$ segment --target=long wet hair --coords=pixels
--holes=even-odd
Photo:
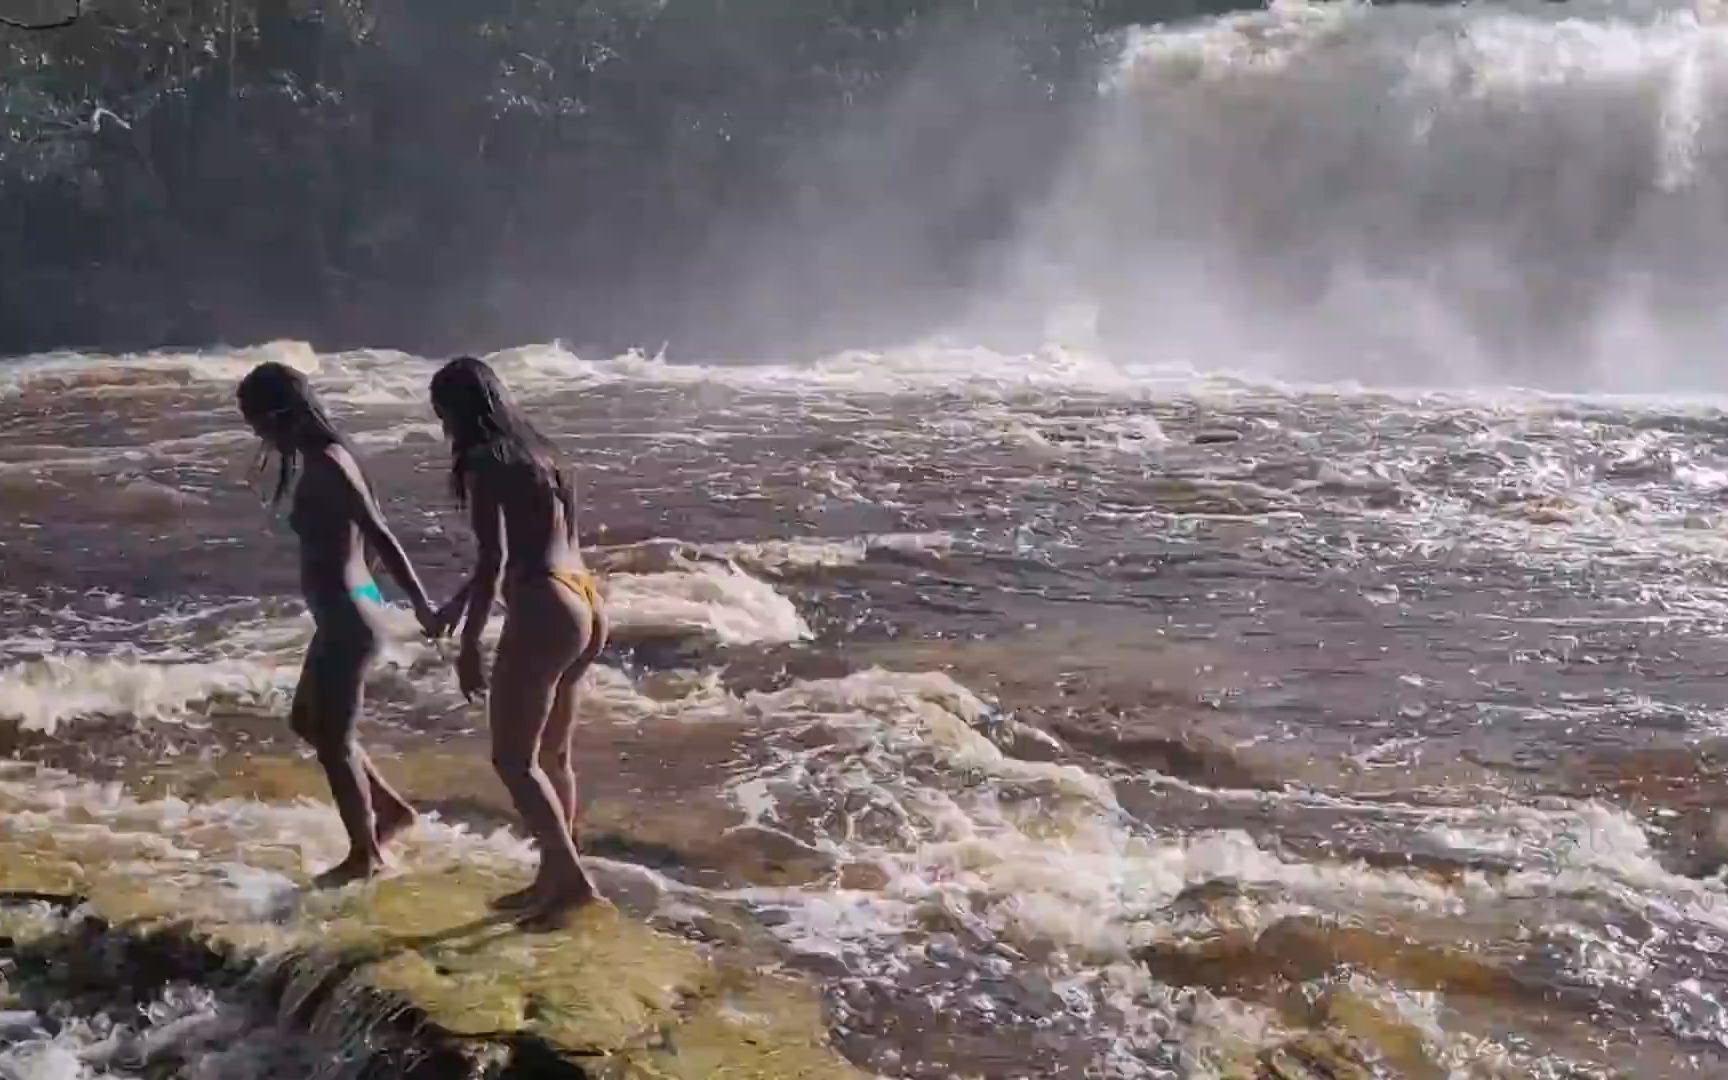
[[[555,496],[563,508],[566,528],[572,540],[576,534],[576,504],[573,480],[556,447],[519,409],[495,371],[482,360],[465,356],[448,361],[434,376],[429,387],[434,409],[445,423],[451,438],[452,460],[449,485],[459,504],[466,504],[469,491],[468,479],[472,461],[482,453],[495,461],[529,468],[543,488]]]
[[[279,457],[277,485],[269,500],[273,506],[279,504],[293,484],[300,470],[302,454],[334,444],[353,452],[353,448],[339,431],[308,381],[301,372],[275,361],[267,361],[258,365],[241,380],[237,390],[237,399],[242,415],[255,426],[263,430],[267,449],[273,449]],[[258,468],[263,469],[262,454]]]

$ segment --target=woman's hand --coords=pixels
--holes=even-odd
[[[487,689],[487,678],[481,653],[478,642],[472,639],[465,639],[457,660],[457,670],[460,690],[471,701],[478,695],[483,695]]]
[[[423,634],[429,639],[436,640],[442,637],[445,632],[440,621],[442,613],[433,610],[427,600],[422,596],[414,602],[414,614]]]
[[[469,588],[465,586],[432,615],[432,636],[440,638],[454,631],[462,623],[469,594]]]

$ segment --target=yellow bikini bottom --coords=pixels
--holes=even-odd
[[[602,604],[595,580],[591,572],[584,570],[552,570],[547,572],[549,576],[569,588],[586,602],[595,618],[599,616]]]

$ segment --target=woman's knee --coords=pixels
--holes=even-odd
[[[560,773],[569,769],[572,762],[571,748],[567,739],[546,740],[539,749],[538,761],[543,770],[549,773]]]
[[[507,741],[502,742],[494,740],[491,756],[492,763],[500,778],[509,783],[525,780],[530,778],[537,763],[537,756],[533,747],[520,745]]]
[[[318,738],[318,727],[313,711],[307,702],[297,700],[291,710],[289,724],[291,731],[308,744],[316,745]]]
[[[351,732],[334,733],[326,732],[317,732],[310,740],[320,762],[324,764],[345,764],[353,759],[358,753],[358,743]]]

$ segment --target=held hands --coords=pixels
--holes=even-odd
[[[447,631],[443,628],[440,622],[441,612],[434,612],[426,598],[422,597],[416,600],[414,604],[414,614],[423,634],[429,639],[436,640],[444,636]]]
[[[479,644],[478,633],[464,633],[457,661],[458,687],[470,702],[478,696],[484,696],[489,686]],[[471,583],[465,585],[441,607],[434,611],[429,608],[420,616],[423,630],[434,640],[443,639],[464,622],[471,587]]]
[[[470,586],[465,585],[432,615],[432,623],[428,631],[434,638],[440,638],[452,632],[462,623],[469,596]]]
[[[437,610],[432,609],[429,602],[423,598],[415,603],[415,615],[423,634],[430,639],[439,640],[449,635],[462,620],[466,597],[466,590],[464,590]]]

